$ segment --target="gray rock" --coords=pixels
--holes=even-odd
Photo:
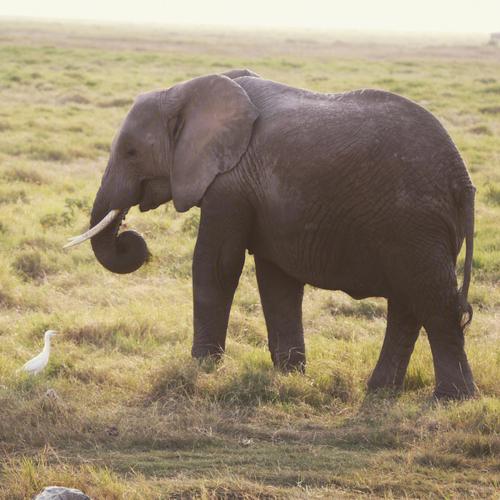
[[[36,496],[33,500],[92,500],[80,490],[58,486],[50,486],[45,488],[41,493]]]

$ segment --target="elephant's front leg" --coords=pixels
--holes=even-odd
[[[285,371],[297,370],[304,371],[305,367],[305,351],[302,320],[302,304],[304,285],[286,274],[274,264],[255,255],[256,272],[260,296],[268,331],[269,347],[274,365]]]
[[[192,357],[203,358],[210,356],[217,358],[221,356],[225,348],[226,333],[230,310],[233,298],[244,263],[248,228],[248,223],[245,214],[232,207],[223,209],[202,206],[202,210],[198,236],[193,259],[194,336],[192,351]]]

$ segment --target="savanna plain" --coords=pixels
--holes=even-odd
[[[0,499],[26,499],[50,483],[78,487],[95,499],[148,498],[349,498],[364,495],[376,497],[499,498],[500,461],[500,47],[488,43],[488,37],[410,37],[299,32],[257,32],[0,21]],[[323,92],[339,92],[365,87],[384,88],[410,97],[436,114],[458,145],[477,188],[475,251],[470,299],[476,313],[466,335],[466,347],[479,391],[477,399],[461,402],[437,402],[432,399],[434,374],[425,331],[420,334],[401,395],[367,395],[365,385],[381,348],[387,308],[384,299],[351,300],[346,294],[307,288],[303,305],[308,363],[306,376],[274,371],[266,346],[266,331],[256,286],[253,258],[248,255],[231,314],[227,352],[221,364],[199,364],[189,359],[192,333],[191,260],[200,215],[196,209],[180,215],[169,205],[143,215],[133,208],[126,222],[146,236],[153,257],[149,263],[133,275],[119,276],[105,271],[96,261],[88,243],[68,252],[62,249],[67,237],[87,230],[90,207],[104,169],[113,135],[137,94],[205,74],[246,67],[270,79]],[[44,330],[58,329],[48,369],[35,378],[18,371],[19,367],[41,349]]]

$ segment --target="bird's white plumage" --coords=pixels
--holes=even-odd
[[[50,340],[57,332],[51,330],[47,330],[44,335],[44,347],[41,353],[26,363],[22,368],[22,369],[30,374],[34,375],[40,373],[44,369],[48,362],[50,354]]]

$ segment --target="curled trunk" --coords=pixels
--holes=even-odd
[[[99,233],[91,238],[91,242],[94,253],[98,261],[108,270],[115,273],[124,274],[133,272],[142,266],[149,256],[149,252],[146,243],[140,234],[135,231],[124,231],[118,235],[119,227],[129,209],[123,209],[110,225]],[[110,205],[105,196],[102,187],[97,194],[93,207],[91,217],[91,228],[98,223],[106,216],[110,209]]]

